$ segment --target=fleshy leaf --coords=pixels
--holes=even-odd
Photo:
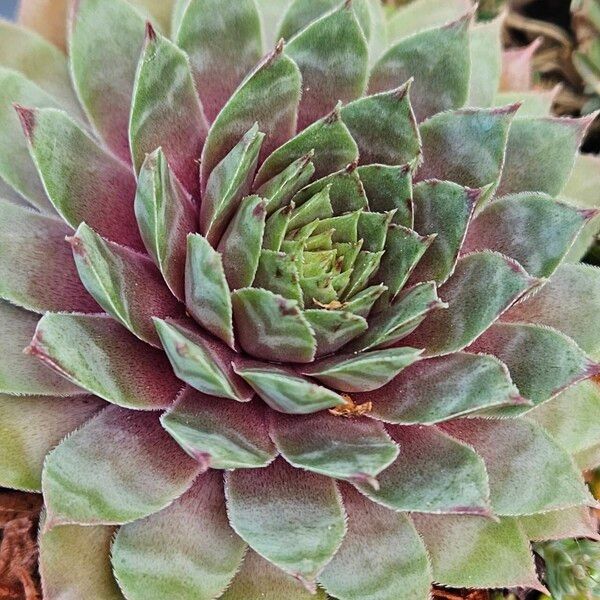
[[[366,482],[377,487],[376,477],[398,457],[398,448],[386,433],[382,424],[370,419],[364,418],[347,420],[325,412],[306,416],[288,415],[271,412],[269,423],[271,436],[279,452],[293,466],[338,479],[360,482]]]
[[[490,480],[491,503],[495,513],[510,516],[531,514],[575,506],[593,502],[593,498],[585,486],[582,476],[569,455],[538,425],[524,419],[500,420],[476,419],[466,419],[443,424],[444,430],[473,447],[485,462]]]
[[[533,541],[545,541],[554,539],[577,538],[585,537],[598,540],[597,526],[588,507],[573,507],[519,518],[519,523],[528,538]]]
[[[432,577],[426,549],[409,517],[395,513],[371,502],[349,486],[343,485],[342,490],[343,501],[348,515],[348,530],[340,549],[318,578],[328,592],[343,600],[408,600],[423,599],[429,597]],[[357,566],[364,565],[366,569]]]
[[[254,176],[259,153],[264,137],[258,130],[256,123],[251,129],[247,131],[233,148],[211,172],[207,182],[200,209],[200,230],[214,247],[218,242],[230,219],[236,211],[243,196],[247,194]]]
[[[290,414],[309,414],[325,409],[345,404],[346,402],[342,396],[299,375],[294,371],[290,369],[273,365],[237,359],[234,363],[235,372],[245,379],[265,402],[275,410]]]
[[[131,160],[128,133],[131,103],[136,72],[143,44],[145,24],[143,16],[124,0],[80,0],[73,5],[70,38],[70,56],[73,81],[80,100],[92,125],[110,149],[126,162]]]
[[[412,104],[417,120],[421,121],[439,112],[462,107],[466,102],[469,91],[470,65],[469,36],[469,28],[473,13],[469,11],[465,16],[440,28],[430,29],[402,40],[387,51],[378,61],[373,68],[369,84],[369,93],[376,93],[395,88],[403,82],[414,76],[414,82],[411,92]]]
[[[561,118],[519,118],[514,121],[511,127],[506,150],[506,158],[498,191],[500,195],[529,191],[545,192],[552,196],[558,195],[564,187],[572,170],[576,154],[586,130],[597,115],[592,115],[581,119]]]
[[[244,405],[228,400],[205,395],[187,387],[174,404],[161,418],[162,425],[187,453],[198,461],[201,465],[215,469],[257,468],[266,466],[274,459],[277,453],[270,439],[265,421],[264,406],[257,401]]]
[[[116,528],[105,526],[90,526],[68,525],[55,528],[42,534],[39,539],[40,563],[40,572],[44,598],[48,600],[60,600],[70,598],[81,600],[125,600],[114,577],[110,561],[110,551]]]
[[[363,317],[348,311],[339,310],[317,309],[310,309],[303,312],[304,316],[313,330],[317,345],[316,357],[320,357],[337,351],[347,343],[368,329],[368,325],[366,321]]]
[[[237,354],[219,340],[208,335],[200,328],[194,328],[185,322],[155,319],[154,323],[167,356],[178,378],[205,394],[243,402],[249,401],[254,394],[252,390],[233,370],[231,362]]]
[[[559,265],[582,227],[593,214],[588,211],[580,210],[567,204],[556,202],[546,195],[537,193],[523,193],[502,198],[487,206],[470,226],[464,248],[464,253],[488,249],[500,252],[518,261],[532,275],[538,277],[549,277]]]
[[[423,145],[423,162],[418,174],[419,179],[431,179],[450,180],[460,185],[476,188],[480,188],[497,182],[501,173],[509,131],[513,117],[519,105],[511,105],[502,108],[482,109],[466,109],[438,114],[424,122],[420,128]]]
[[[219,0],[193,0],[186,3],[176,35],[176,43],[189,57],[196,86],[209,121],[213,121],[244,77],[259,60],[262,54],[261,27],[259,14],[255,2],[248,0],[224,3]]]
[[[103,309],[143,341],[159,348],[160,344],[151,317],[178,317],[183,315],[183,307],[179,304],[165,284],[160,273],[152,261],[145,255],[139,254],[125,247],[105,240],[83,222],[77,230],[74,236],[69,239],[73,249],[73,255],[80,279],[88,291]]]
[[[367,41],[355,14],[353,6],[349,3],[344,3],[337,9],[311,22],[303,29],[290,39],[285,49],[286,54],[296,62],[302,75],[302,97],[299,108],[298,121],[298,130],[303,129],[332,110],[338,100],[346,103],[360,97],[365,91],[368,74],[368,50]],[[330,73],[336,73],[335,77],[331,77]]]
[[[332,388],[346,392],[367,392],[379,389],[387,384],[407,367],[418,360],[422,351],[409,348],[402,347],[356,354],[343,354],[321,360],[302,369],[303,373],[317,379]]]
[[[566,264],[560,266],[547,284],[535,294],[528,297],[516,305],[503,316],[503,321],[518,322],[529,322],[549,326],[561,331],[570,337],[586,352],[594,358],[600,358],[600,321],[597,316],[600,312],[600,269],[589,265],[580,264],[576,265]]]
[[[237,470],[227,473],[225,478],[228,514],[232,527],[253,549],[278,567],[310,585],[340,546],[346,530],[344,511],[340,495],[333,479],[295,469],[280,459],[263,469],[253,470]]]
[[[529,542],[514,518],[497,521],[470,516],[451,516],[413,515],[413,519],[420,534],[423,538],[432,562],[434,580],[443,585],[455,587],[499,588],[509,586],[543,589],[537,579],[534,561]]]
[[[13,489],[41,492],[41,478],[43,462],[47,453],[67,435],[83,424],[105,405],[102,401],[91,396],[79,396],[66,399],[49,396],[37,396],[17,397],[0,394],[0,485]]]
[[[202,153],[201,166],[201,180],[205,184],[211,172],[238,142],[256,121],[259,129],[266,135],[265,142],[262,148],[261,158],[265,157],[292,137],[296,131],[297,113],[301,92],[301,75],[295,63],[283,53],[283,45],[279,44],[240,85],[227,102],[212,125]]]
[[[82,388],[114,404],[128,408],[147,410],[154,410],[168,407],[173,401],[181,387],[181,382],[174,376],[164,353],[139,341],[109,316],[92,316],[72,314],[57,314],[47,313],[39,322],[28,352]]]
[[[163,152],[159,149],[147,156],[140,170],[134,208],[141,235],[148,252],[161,272],[172,293],[182,302],[185,296],[184,283],[187,240],[187,235],[195,231],[197,218],[195,207],[178,180],[173,176]]]
[[[18,308],[4,301],[0,301],[0,338],[3,342],[2,357],[0,364],[0,393],[19,395],[33,395],[66,396],[83,393],[81,389],[51,370],[31,356],[23,352],[33,337],[40,316]]]
[[[57,218],[45,216],[26,208],[19,207],[8,201],[0,200],[0,298],[27,309],[40,313],[63,310],[69,311],[96,312],[100,308],[81,284],[65,237],[71,233],[70,228]]]
[[[482,333],[511,305],[537,282],[528,275],[518,263],[502,255],[490,252],[482,252],[463,256],[457,263],[455,273],[440,290],[440,297],[448,303],[448,309],[432,312],[420,327],[405,340],[406,344],[419,348],[426,348],[426,355],[439,355],[458,351],[469,345]]]
[[[355,395],[354,401],[361,403],[373,400],[372,416],[387,422],[403,424],[433,424],[466,415],[479,409],[522,402],[505,366],[498,360],[490,356],[462,353],[455,353],[447,356],[420,361],[409,367],[385,387],[379,389],[375,394]]]
[[[255,186],[261,185],[285,169],[293,162],[314,150],[312,159],[315,169],[315,177],[320,178],[342,169],[358,158],[358,148],[349,131],[341,119],[339,105],[328,115],[310,125],[300,133],[278,148],[268,156],[260,168],[256,177]]]
[[[217,471],[210,471],[201,475],[190,489],[167,508],[142,520],[122,526],[115,537],[112,549],[112,564],[120,586],[130,600],[160,600],[169,596],[189,600],[211,600],[220,594],[233,578],[243,559],[246,548],[245,543],[233,533],[227,519],[223,489],[222,474]]]
[[[50,4],[42,0],[23,0],[19,3],[18,18],[18,22],[26,27],[35,31],[54,44],[62,50],[66,50],[66,25],[68,10],[68,0],[55,0]]]
[[[129,131],[130,142],[134,167],[138,172],[146,155],[161,146],[175,175],[188,191],[194,195],[199,194],[199,175],[198,162],[208,129],[206,120],[196,92],[187,55],[170,41],[158,33],[148,23],[144,50],[140,59],[133,92]]]
[[[316,348],[315,338],[311,327],[299,308],[296,301],[287,299],[267,290],[256,288],[242,288],[233,292],[231,296],[236,334],[236,338],[242,348],[250,355],[267,360],[305,363],[314,360]]]
[[[474,209],[481,195],[481,191],[462,187],[450,182],[433,180],[419,183],[413,187],[414,229],[424,236],[437,235],[416,266],[411,278],[413,282],[433,280],[440,284],[447,280],[454,270]]]
[[[542,38],[540,37],[527,45],[505,49],[502,54],[502,69],[500,87],[502,91],[513,90],[511,91],[526,92],[531,90],[534,84],[534,71],[532,59],[542,43]]]
[[[493,106],[497,101],[496,96],[499,86],[502,67],[502,36],[503,16],[500,16],[493,20],[477,24],[470,33],[470,51],[471,61],[470,86],[468,102],[468,106],[487,107]]]
[[[301,306],[303,303],[303,293],[299,281],[299,274],[295,255],[271,250],[261,250],[257,271],[253,283],[254,286],[266,289],[291,300],[296,300]]]
[[[392,426],[387,428],[393,440],[397,442],[401,449],[399,458],[378,476],[379,488],[375,490],[366,483],[354,483],[359,490],[372,500],[393,510],[432,513],[489,515],[489,491],[486,471],[483,461],[472,448],[453,439],[435,427],[413,426]]]
[[[220,254],[215,251],[204,237],[196,234],[188,236],[188,244],[186,266],[185,288],[187,309],[197,322],[232,348],[234,344],[231,300]]]
[[[125,165],[99,147],[93,139],[63,112],[52,109],[33,110],[20,108],[19,112],[25,133],[29,141],[31,153],[50,199],[56,209],[71,227],[76,228],[84,221],[100,234],[118,243],[138,249],[144,249],[136,221],[133,206],[135,191],[135,178]]]
[[[266,201],[255,194],[244,199],[221,239],[218,246],[218,251],[221,255],[223,267],[230,290],[251,286],[258,268],[265,226],[266,208]]]
[[[45,462],[42,483],[48,514],[47,529],[64,524],[121,524],[147,516],[167,506],[189,488],[200,470],[198,464],[184,453],[175,442],[160,426],[158,415],[146,412],[131,411],[112,405],[64,440],[48,456]]]

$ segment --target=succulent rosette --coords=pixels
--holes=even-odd
[[[5,199],[0,202],[0,303],[3,358],[0,368],[0,485],[43,492],[46,510],[40,530],[41,576],[46,600],[178,599],[275,600],[330,596],[342,600],[426,600],[433,582],[452,587],[540,586],[529,541],[595,535],[587,506],[594,504],[579,469],[599,461],[600,395],[594,382],[600,354],[600,270],[577,262],[588,245],[594,212],[560,196],[599,175],[575,158],[589,120],[542,117],[547,102],[523,91],[523,107],[498,91],[502,67],[498,22],[476,26],[466,2],[416,2],[385,21],[377,1],[190,0],[175,2],[78,0],[68,8],[67,55],[34,32],[3,22],[0,32],[0,171]],[[67,3],[23,1],[22,20],[58,43]]]

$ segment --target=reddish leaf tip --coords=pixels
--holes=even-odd
[[[305,577],[301,574],[297,573],[293,573],[293,577],[300,582],[303,586],[310,594],[315,595],[317,592],[317,585],[314,580],[310,580]]]
[[[156,40],[157,34],[155,29],[150,21],[146,21],[145,32],[146,43],[150,43]]]
[[[359,163],[358,159],[356,159],[347,165],[346,169],[346,173],[350,174],[354,172],[358,167]]]
[[[592,378],[600,376],[600,363],[597,363],[590,361],[587,366],[585,370],[585,378]]]
[[[36,110],[29,108],[23,106],[15,102],[13,105],[17,113],[23,128],[24,133],[28,139],[32,138],[34,129],[36,124]]]
[[[600,215],[600,209],[598,208],[586,208],[584,209],[579,209],[579,213],[582,217],[583,219],[587,221],[592,219],[599,215]]]
[[[502,107],[493,108],[491,111],[491,114],[496,115],[508,115],[515,114],[519,110],[523,103],[522,101],[517,101]]]
[[[351,481],[356,484],[364,484],[368,485],[375,491],[379,491],[380,487],[379,480],[378,482],[377,478],[366,473],[358,473],[352,477]]]

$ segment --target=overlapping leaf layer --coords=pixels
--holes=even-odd
[[[63,32],[65,2],[24,0],[22,16],[39,34],[4,23],[0,28],[0,174],[4,199],[0,201],[0,324],[5,359],[0,366],[0,485],[44,492],[46,512],[40,537],[42,582],[47,600],[273,599],[426,600],[432,582],[455,587],[539,586],[529,541],[595,534],[586,507],[593,503],[578,469],[600,463],[600,389],[592,378],[600,372],[600,270],[577,263],[599,227],[590,193],[580,195],[581,180],[598,176],[597,165],[576,155],[589,119],[550,119],[546,100],[510,82],[528,79],[527,60],[501,59],[498,22],[478,26],[468,1],[418,0],[387,20],[377,0],[77,0]],[[68,49],[68,57],[41,36]]]

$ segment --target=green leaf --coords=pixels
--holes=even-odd
[[[205,238],[197,234],[188,235],[188,243],[185,284],[186,288],[186,305],[189,312],[197,322],[232,348],[234,347],[234,341],[231,299],[220,254],[214,250]]]
[[[386,422],[402,424],[433,424],[463,416],[482,408],[522,403],[517,389],[511,380],[507,368],[497,359],[491,356],[458,352],[447,356],[420,361],[409,367],[385,387],[377,391],[377,395],[362,395],[355,398],[357,402],[364,402],[373,399],[373,416]]]
[[[358,158],[358,148],[349,131],[341,119],[339,104],[330,114],[314,122],[300,133],[279,147],[267,157],[261,166],[256,177],[255,186],[261,185],[285,169],[293,162],[310,152],[315,151],[312,159],[315,169],[315,177],[320,178],[344,168]]]
[[[525,515],[592,503],[593,499],[571,457],[538,425],[524,419],[499,420],[479,419],[470,419],[443,424],[444,430],[471,446],[484,459],[490,480],[491,503],[495,513],[506,516]]]
[[[166,430],[192,458],[194,458],[207,468],[216,469],[227,469],[265,467],[273,461],[277,453],[270,439],[265,420],[264,405],[257,401],[242,405],[238,403],[205,395],[187,387],[174,404],[161,418],[161,423]]]
[[[489,515],[489,492],[487,476],[483,461],[472,448],[455,440],[434,427],[419,426],[388,426],[388,432],[402,449],[399,458],[378,477],[379,489],[374,489],[365,483],[354,483],[360,491],[375,502],[396,511],[407,512]]]
[[[170,34],[171,19],[171,15],[174,11],[177,0],[127,0],[132,4],[136,5],[141,12],[149,17],[160,29],[166,35]]]
[[[128,408],[142,410],[155,410],[168,407],[181,388],[181,382],[174,376],[164,353],[143,343],[130,334],[118,323],[107,315],[90,316],[73,314],[58,314],[48,313],[39,321],[33,340],[27,350],[29,354],[38,358],[59,373],[80,387],[114,404]]]
[[[303,373],[317,379],[332,388],[346,392],[366,392],[376,390],[384,386],[397,376],[401,371],[419,359],[422,351],[404,347],[354,354],[340,355],[318,361],[302,369]]]
[[[271,250],[262,250],[260,256],[257,270],[253,285],[257,287],[266,289],[276,294],[298,302],[301,306],[303,303],[303,298],[302,289],[299,283],[299,276],[295,256]]]
[[[363,240],[362,250],[373,252],[379,252],[383,251],[386,245],[387,232],[394,215],[393,211],[382,213],[370,211],[364,211],[359,214],[358,227],[358,238]]]
[[[537,577],[534,561],[529,542],[514,519],[502,519],[498,521],[469,516],[451,516],[413,515],[412,517],[425,544],[432,562],[434,580],[445,586],[479,588],[520,587],[542,589]]]
[[[199,177],[198,162],[208,130],[206,119],[197,95],[187,55],[174,44],[158,33],[148,23],[144,48],[140,59],[134,86],[129,127],[129,136],[134,167],[138,172],[146,155],[161,146],[174,173],[187,190],[195,196],[199,194]]]
[[[198,463],[187,456],[161,427],[157,415],[150,412],[130,411],[114,406],[106,409],[60,443],[48,456],[45,462],[42,483],[48,513],[47,530],[62,524],[122,524],[150,515],[167,506],[189,488],[200,471]]]
[[[379,284],[368,287],[361,292],[355,295],[351,300],[344,302],[342,306],[343,310],[353,313],[364,318],[368,317],[374,305],[387,289],[383,284]]]
[[[348,516],[348,531],[339,550],[324,570],[319,579],[328,592],[343,600],[424,600],[429,597],[432,577],[426,549],[409,517],[392,512],[369,501],[349,486],[342,486],[343,500]],[[357,568],[357,565],[368,565],[368,568]]]
[[[296,301],[287,299],[267,290],[256,288],[243,288],[234,291],[231,296],[237,339],[241,347],[250,355],[267,360],[305,363],[314,360],[316,344],[311,327],[303,316]]]
[[[112,549],[112,564],[121,588],[130,600],[159,600],[170,596],[185,600],[211,600],[222,593],[233,578],[242,562],[246,548],[245,543],[235,535],[228,523],[221,473],[213,470],[199,477],[190,490],[165,509],[142,520],[122,526],[115,537]]]
[[[239,141],[242,136],[257,122],[259,130],[266,135],[261,156],[261,160],[291,138],[296,131],[297,113],[301,92],[301,75],[295,63],[283,53],[283,47],[280,43],[240,85],[227,102],[211,126],[202,154],[201,163],[201,180],[205,186],[211,172]]]
[[[154,263],[145,255],[139,254],[127,248],[105,240],[83,222],[77,230],[73,237],[69,238],[73,251],[73,255],[79,276],[85,287],[102,308],[140,339],[157,347],[161,346],[152,321],[152,317],[182,317],[183,309],[168,289]]]
[[[439,112],[462,107],[468,98],[470,74],[469,28],[474,14],[470,10],[466,15],[443,27],[428,30],[402,40],[387,51],[378,61],[373,68],[369,84],[369,93],[376,93],[395,88],[403,82],[414,76],[414,82],[411,92],[412,103],[416,118],[419,122]]]
[[[124,0],[80,0],[74,7],[71,28],[69,55],[73,82],[87,116],[95,130],[111,150],[124,161],[130,162],[131,158],[128,135],[130,111],[136,72],[144,38],[145,21],[141,14]]]
[[[470,33],[471,76],[468,102],[468,106],[487,107],[506,104],[517,100],[499,102],[497,98],[497,90],[499,89],[502,66],[502,41],[501,37],[503,22],[502,16],[491,21],[477,24]]]
[[[49,600],[72,597],[81,600],[125,600],[114,577],[110,561],[110,552],[115,531],[114,527],[69,525],[54,528],[39,535],[40,571],[44,594]]]
[[[161,272],[172,293],[182,302],[185,296],[184,280],[187,245],[187,235],[195,231],[197,219],[196,209],[191,200],[179,182],[173,175],[162,150],[158,150],[147,156],[140,170],[134,208],[141,235],[146,249]]]
[[[458,261],[454,274],[440,290],[440,297],[449,304],[447,309],[432,312],[419,328],[404,342],[415,347],[424,347],[427,355],[440,355],[462,350],[471,343],[482,333],[511,305],[538,282],[527,274],[518,263],[502,255],[490,252],[482,252],[464,256]]]
[[[354,263],[349,283],[344,289],[343,296],[344,300],[350,299],[357,294],[364,290],[373,275],[378,271],[384,251],[374,252],[360,251]]]
[[[534,541],[546,541],[555,539],[578,538],[587,538],[598,539],[597,527],[593,519],[590,509],[586,507],[574,507],[518,518],[519,524],[528,539]]]
[[[342,119],[349,129],[359,148],[361,164],[366,165],[373,163],[388,165],[400,165],[414,161],[420,155],[420,136],[409,98],[409,91],[413,80],[409,81],[396,89],[358,99],[343,107],[341,113]]]
[[[209,121],[213,121],[244,77],[262,57],[262,46],[260,17],[255,2],[248,0],[224,3],[219,0],[190,0],[182,12],[180,25],[174,33],[176,43],[189,56],[196,87]]]
[[[30,396],[22,397],[0,394],[0,485],[13,489],[40,492],[42,468],[46,455],[67,435],[82,425],[105,405],[102,401],[91,396],[80,396],[66,399],[50,396]]]
[[[308,585],[314,586],[314,580],[339,547],[346,531],[344,510],[339,493],[332,479],[295,469],[280,459],[263,469],[253,470],[237,470],[227,473],[225,479],[228,514],[232,527],[252,548],[280,568]]]
[[[363,317],[349,311],[341,310],[315,309],[305,310],[303,314],[314,332],[317,345],[316,357],[318,357],[333,353],[338,350],[350,341],[368,329],[368,325],[366,321]]]
[[[501,106],[506,104],[521,103],[519,110],[519,117],[545,117],[551,114],[551,109],[555,99],[556,94],[556,90],[550,90],[544,91],[536,89],[532,91],[506,91],[497,93],[493,104]]]
[[[303,203],[293,209],[290,216],[290,220],[288,224],[288,230],[292,230],[301,228],[305,226],[310,226],[315,221],[327,219],[333,217],[333,212],[330,199],[330,186],[327,186]]]
[[[362,96],[366,87],[368,75],[368,48],[366,39],[351,4],[344,3],[337,9],[311,22],[303,29],[290,39],[285,51],[299,67],[302,77],[303,92],[298,115],[298,128],[302,130],[333,109],[338,100],[346,103]],[[335,77],[331,77],[330,73],[335,73]]]
[[[465,243],[464,253],[488,249],[500,252],[515,259],[532,275],[538,277],[549,277],[554,271],[565,256],[581,229],[591,216],[590,211],[580,210],[567,204],[557,202],[545,194],[537,193],[522,193],[502,198],[487,206],[471,225]]]
[[[345,404],[346,402],[342,396],[299,375],[291,369],[274,365],[242,360],[237,359],[234,363],[234,370],[249,383],[261,398],[275,410],[290,414],[309,414],[325,409]]]
[[[237,354],[219,340],[208,335],[199,328],[192,328],[188,323],[170,320],[154,319],[154,323],[166,354],[177,377],[196,389],[209,395],[244,402],[249,401],[253,395],[253,391],[245,383],[233,370],[230,362]]]

